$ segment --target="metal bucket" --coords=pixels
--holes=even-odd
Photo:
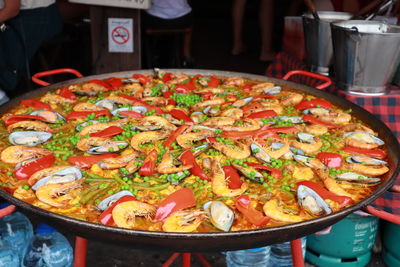
[[[302,16],[304,32],[306,53],[306,62],[310,70],[327,76],[329,72],[329,67],[331,63],[333,54],[333,49],[332,45],[330,23],[336,21],[347,20],[351,18],[352,14],[343,12],[318,12],[320,19],[320,21],[315,20],[311,14],[307,13]]]
[[[392,83],[397,85],[400,86],[400,62],[399,65],[397,69],[396,73],[393,79],[393,82]]]
[[[400,27],[374,21],[355,21],[344,21],[331,24],[334,55],[334,68],[338,87],[349,92],[354,94],[371,95],[380,95],[385,93],[388,84],[392,79],[400,62]]]

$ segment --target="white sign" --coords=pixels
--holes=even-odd
[[[109,1],[103,0],[69,0],[69,2],[83,4],[93,5],[110,6],[116,7],[131,8],[143,9],[147,9],[151,7],[151,1],[149,0],[113,0]]]
[[[124,53],[133,53],[134,50],[133,45],[133,19],[117,18],[108,18],[108,36],[109,52]]]

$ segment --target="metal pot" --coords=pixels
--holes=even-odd
[[[17,206],[29,215],[41,217],[40,219],[72,233],[87,238],[128,245],[143,249],[159,249],[172,251],[191,252],[232,250],[252,248],[288,241],[313,233],[335,223],[349,214],[366,206],[390,187],[396,178],[400,170],[399,158],[400,152],[400,147],[396,138],[388,127],[374,116],[355,104],[333,95],[301,84],[263,76],[232,72],[207,70],[190,70],[172,69],[165,71],[192,74],[227,76],[239,76],[256,80],[273,82],[279,85],[308,93],[318,97],[327,99],[342,109],[352,109],[354,115],[360,119],[369,123],[370,127],[375,130],[386,143],[388,148],[390,171],[383,177],[384,181],[371,196],[352,206],[338,212],[318,218],[298,223],[264,229],[234,232],[208,233],[177,233],[155,232],[126,229],[107,226],[88,222],[68,217],[38,208],[16,198],[0,189],[0,196]],[[25,94],[0,107],[0,112],[3,113],[23,99],[35,97],[53,89],[79,82],[97,79],[105,79],[111,77],[130,77],[135,73],[151,73],[151,70],[143,70],[104,74],[71,80],[45,87]]]

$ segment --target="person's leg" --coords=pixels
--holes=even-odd
[[[260,61],[269,61],[274,59],[275,54],[272,48],[272,40],[273,18],[273,0],[261,0],[260,2],[259,15],[259,19],[261,35],[261,42]]]
[[[234,0],[232,7],[232,20],[233,40],[233,44],[232,51],[231,51],[233,55],[237,55],[243,52],[245,49],[243,41],[243,21],[245,10],[246,0]]]

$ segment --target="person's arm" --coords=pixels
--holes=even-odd
[[[4,0],[4,8],[0,9],[0,22],[3,22],[8,20],[18,15],[20,8],[20,0]]]

